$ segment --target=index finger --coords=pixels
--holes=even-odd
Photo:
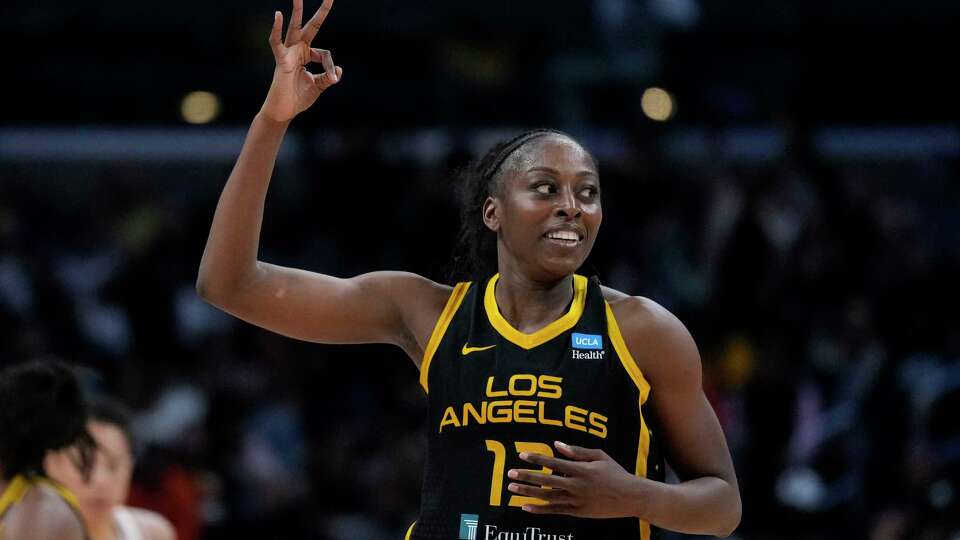
[[[332,0],[325,0],[307,23],[303,33],[303,38],[309,46],[332,8],[334,1]]]
[[[561,488],[568,491],[571,485],[571,481],[568,477],[549,474],[545,474],[541,472],[524,469],[512,469],[508,472],[508,476],[511,480],[523,482],[537,486],[547,486],[553,488]]]
[[[320,62],[324,67],[324,71],[335,80],[338,78],[336,71],[335,65],[332,59],[332,56],[329,50],[311,48],[311,61]]]
[[[552,470],[563,474],[568,475],[578,472],[579,465],[578,462],[546,456],[541,454],[530,452],[521,452],[519,456],[521,460],[546,467]]]

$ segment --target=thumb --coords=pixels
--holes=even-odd
[[[602,450],[586,448],[566,444],[560,441],[555,441],[554,445],[564,456],[577,461],[596,461],[605,459],[607,456]]]

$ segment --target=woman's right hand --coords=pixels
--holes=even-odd
[[[324,0],[321,6],[305,26],[301,26],[303,10],[302,0],[294,0],[292,15],[285,39],[281,42],[281,32],[283,24],[282,12],[276,11],[269,40],[275,59],[276,64],[270,89],[260,113],[277,122],[287,122],[313,104],[322,92],[340,80],[343,69],[334,65],[330,50],[311,48],[311,44],[333,5],[333,0]],[[311,62],[319,62],[324,66],[324,73],[312,74],[305,66]]]

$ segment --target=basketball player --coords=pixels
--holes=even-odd
[[[281,40],[282,15],[277,11],[269,40],[276,60],[272,83],[219,200],[199,271],[197,290],[204,299],[242,319],[287,336],[322,343],[392,343],[403,349],[416,365],[429,403],[429,440],[420,518],[406,533],[412,539],[584,540],[648,538],[659,528],[695,534],[729,535],[740,521],[740,498],[732,463],[719,423],[702,390],[700,358],[690,334],[674,316],[652,301],[603,287],[595,280],[575,274],[589,254],[601,224],[600,182],[594,157],[570,136],[551,130],[530,131],[494,147],[468,171],[459,264],[471,267],[475,278],[450,287],[404,272],[375,272],[346,279],[279,266],[256,260],[266,192],[280,143],[291,120],[343,77],[328,51],[310,46],[334,2],[327,0],[303,27],[301,0],[296,0],[285,39]],[[662,483],[664,454],[681,480],[677,485]],[[314,75],[305,68],[311,62],[321,62],[325,72]]]
[[[89,532],[90,540],[174,540],[177,536],[168,519],[152,511],[124,506],[129,490],[134,465],[129,415],[123,406],[111,400],[100,400],[90,403],[88,410],[89,419],[87,427],[97,445],[89,480],[85,481],[76,467],[73,448],[49,453],[44,462],[45,469],[49,475],[76,494],[80,510]]]
[[[63,364],[55,361],[36,361],[7,368],[0,373],[0,495],[0,540],[81,540],[87,538],[75,497],[70,491],[43,475],[42,462],[47,451],[75,445],[74,465],[82,476],[88,475],[95,444],[85,429],[86,415],[80,386],[73,372]]]

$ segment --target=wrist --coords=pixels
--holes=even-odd
[[[631,517],[635,517],[648,522],[652,521],[655,514],[655,507],[658,501],[662,501],[664,497],[663,489],[669,485],[640,477],[633,476],[634,480],[631,484],[629,491],[627,511],[627,515]]]
[[[272,127],[285,130],[289,125],[292,119],[279,120],[273,117],[262,108],[261,108],[255,116],[254,121],[265,124]]]

